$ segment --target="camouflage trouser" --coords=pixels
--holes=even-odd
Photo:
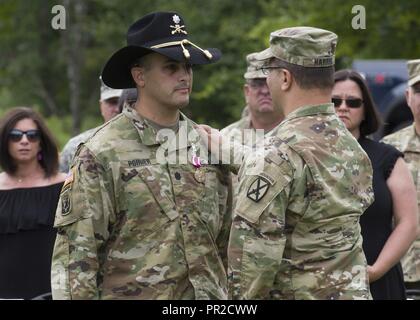
[[[408,299],[412,300],[412,299],[416,300],[420,300],[420,281],[416,281],[418,282],[405,282],[405,283],[407,298]]]

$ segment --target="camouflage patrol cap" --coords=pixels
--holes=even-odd
[[[246,79],[264,78],[268,77],[262,72],[261,67],[264,65],[264,61],[260,61],[256,59],[256,57],[258,53],[252,53],[247,55],[246,59],[247,63],[247,70],[244,75],[245,80]]]
[[[407,62],[408,72],[409,75],[408,86],[412,86],[418,82],[420,81],[420,59],[415,59],[417,60],[411,60]]]
[[[287,62],[305,67],[324,67],[333,66],[335,61],[334,56],[337,43],[337,35],[330,31],[317,28],[302,26],[304,27],[296,27],[286,28],[275,31],[270,34],[270,47],[257,55],[257,60],[266,60],[274,57]]]

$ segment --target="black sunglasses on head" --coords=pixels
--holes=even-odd
[[[18,129],[12,129],[9,134],[9,139],[14,142],[19,142],[23,137],[25,134],[28,140],[28,141],[33,142],[38,141],[40,137],[40,135],[39,130],[35,130],[22,131]]]
[[[332,103],[333,103],[335,108],[336,108],[340,107],[343,101],[345,101],[345,104],[350,108],[360,108],[363,102],[363,100],[359,98],[344,99],[338,98],[332,98]]]

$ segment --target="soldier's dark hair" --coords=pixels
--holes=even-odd
[[[375,132],[380,128],[382,124],[382,120],[378,112],[375,104],[367,84],[364,78],[357,71],[346,69],[335,72],[334,77],[334,83],[335,83],[347,80],[351,80],[355,82],[361,90],[364,109],[364,119],[360,125],[360,135],[364,137]]]
[[[10,110],[0,121],[0,165],[5,172],[12,175],[16,172],[17,166],[14,160],[9,153],[9,134],[18,121],[25,119],[32,119],[36,124],[40,134],[41,160],[39,160],[41,166],[45,172],[45,177],[50,177],[56,174],[58,171],[59,164],[58,149],[57,145],[53,136],[40,115],[29,107],[17,107]]]
[[[304,67],[299,65],[293,64],[287,62],[282,60],[276,59],[276,65],[280,67],[289,71],[292,75],[299,87],[303,89],[315,89],[328,90],[332,89],[334,84],[333,77],[335,71],[334,66],[322,67]]]
[[[134,60],[131,64],[130,69],[134,67],[142,67],[148,69],[149,65],[148,63],[148,59],[150,55],[150,53],[148,53]]]

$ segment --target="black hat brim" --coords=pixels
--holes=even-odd
[[[176,61],[183,62],[188,62],[193,65],[203,65],[217,62],[221,57],[221,52],[215,48],[206,49],[211,53],[212,57],[211,59],[207,58],[205,54],[200,50],[190,45],[185,46],[190,55],[190,59],[186,59],[180,45],[168,47],[151,49],[151,48],[136,46],[127,46],[114,53],[104,66],[102,73],[102,81],[108,86],[116,89],[135,88],[136,85],[131,75],[131,66],[135,60],[149,53],[156,52],[168,57]]]

